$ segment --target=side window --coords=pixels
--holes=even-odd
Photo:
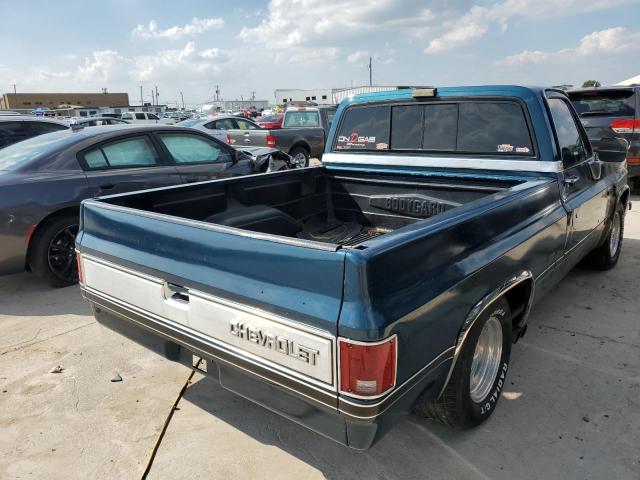
[[[212,122],[209,123],[205,125],[206,128],[211,129],[215,129],[226,130],[235,129],[236,127],[232,119],[226,118],[228,119],[223,119]]]
[[[328,110],[326,111],[327,123],[327,127],[328,129],[331,125],[335,116],[336,112],[336,110],[332,109],[333,110]],[[327,96],[322,96],[325,97]]]
[[[30,129],[34,135],[39,135],[67,129],[68,127],[61,125],[53,123],[43,122],[29,122]]]
[[[119,168],[128,167],[140,167],[156,165],[158,162],[158,158],[154,148],[146,137],[135,137],[108,143],[87,151],[84,155],[84,159],[87,165],[91,169]]]
[[[563,162],[565,166],[570,166],[585,160],[586,156],[581,136],[575,122],[570,110],[566,102],[558,98],[550,98],[548,102],[558,140]]]
[[[145,114],[143,113],[135,113],[135,116],[137,120],[145,120]]]
[[[121,117],[122,119],[129,120],[133,119],[133,117],[131,113],[123,113]]]
[[[229,162],[233,160],[227,149],[213,141],[197,135],[181,134],[160,134],[159,136],[176,163],[181,164],[197,163],[216,162]]]
[[[239,129],[244,130],[255,130],[259,128],[260,127],[258,127],[252,123],[242,119],[236,119],[236,125],[237,123]]]
[[[374,106],[372,107],[355,107],[347,109],[339,129],[335,150],[387,150],[389,147],[389,106]]]
[[[26,138],[26,134],[23,129],[21,122],[0,122],[0,148],[4,147],[22,140]]]
[[[159,117],[157,115],[149,113],[148,115],[147,113],[148,119],[153,120],[159,120]]]

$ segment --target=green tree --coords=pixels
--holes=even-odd
[[[596,80],[587,80],[583,82],[582,86],[583,88],[592,87],[600,87],[602,83]]]

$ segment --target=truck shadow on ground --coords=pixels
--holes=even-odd
[[[590,366],[584,359],[596,345],[609,346],[620,354],[640,348],[631,322],[613,327],[607,335],[623,340],[602,340],[596,334],[613,303],[623,311],[637,311],[637,301],[634,292],[640,264],[640,240],[625,238],[623,252],[616,269],[601,273],[578,265],[531,313],[529,332],[520,345],[514,345],[508,388],[495,415],[479,428],[465,431],[450,429],[432,421],[411,415],[397,425],[367,452],[354,451],[312,432],[225,390],[215,381],[204,378],[187,389],[184,398],[236,429],[264,444],[275,446],[322,472],[326,478],[470,478],[535,478],[535,469],[528,473],[522,471],[522,461],[539,464],[540,436],[548,435],[551,442],[575,437],[565,432],[591,426],[581,419],[583,412],[593,410],[601,412],[622,396],[628,396],[636,374],[620,369],[620,358],[612,356],[596,367]],[[577,434],[573,443],[552,447],[548,468],[559,468],[568,459],[573,462],[583,458],[583,450],[602,448],[579,442]],[[580,389],[593,381],[594,369],[602,368],[604,381],[611,383],[592,404],[580,399]],[[487,444],[513,442],[509,455],[489,454]],[[571,391],[575,387],[568,401],[558,403],[558,392]],[[530,433],[532,419],[540,419],[535,433]],[[621,378],[614,382],[618,371]]]

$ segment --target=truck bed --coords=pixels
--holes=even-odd
[[[513,187],[518,181],[456,180],[435,177],[427,181],[407,175],[366,173],[354,171],[330,171],[324,168],[310,168],[279,173],[166,188],[104,198],[103,202],[139,210],[205,222],[224,227],[230,227],[253,233],[275,235],[311,245],[323,244],[333,249],[342,247],[359,248],[368,240],[445,212],[488,195]]]

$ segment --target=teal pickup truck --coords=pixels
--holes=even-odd
[[[580,261],[598,270],[614,268],[621,253],[625,213],[629,205],[625,141],[612,140],[595,154],[568,97],[560,90],[514,86],[403,89],[348,98],[340,105],[327,140],[323,166],[154,189],[83,201],[77,244],[81,288],[98,321],[170,359],[201,370],[225,388],[349,447],[366,450],[404,415],[413,411],[456,427],[472,427],[486,420],[495,410],[509,371],[511,346],[525,333],[530,309]]]

